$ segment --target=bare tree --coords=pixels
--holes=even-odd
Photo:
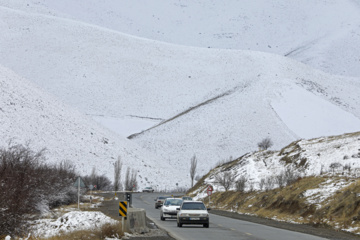
[[[119,155],[118,158],[116,162],[114,164],[114,189],[115,191],[119,191],[121,189],[121,185],[120,181],[121,177],[122,163],[121,158]]]
[[[273,144],[272,140],[268,137],[262,140],[262,141],[258,143],[258,147],[262,150],[266,150],[272,146]]]
[[[263,178],[262,177],[259,183],[259,187],[261,191],[262,191],[265,184],[265,179]]]
[[[244,176],[241,176],[236,182],[235,184],[236,188],[236,190],[240,192],[244,192],[247,180]]]
[[[274,180],[273,177],[267,177],[265,183],[265,190],[267,191],[273,188],[274,184]]]
[[[128,167],[126,172],[125,181],[125,190],[129,191],[133,191],[136,190],[138,184],[137,183],[137,175],[135,170]]]
[[[351,171],[351,165],[349,164],[345,164],[343,168],[343,170],[348,170],[349,174]]]
[[[342,164],[338,162],[333,162],[335,163],[331,163],[329,167],[332,169],[332,170],[334,174],[335,169],[339,168],[343,165]]]
[[[196,172],[197,164],[197,159],[195,155],[191,158],[190,174],[191,180],[191,187],[193,187],[193,184]]]
[[[234,175],[230,172],[226,171],[228,172],[218,173],[215,177],[215,179],[220,185],[224,187],[225,191],[228,191],[232,185],[235,179],[235,175]]]
[[[285,185],[286,184],[285,173],[282,171],[280,174],[275,176],[276,183],[277,183],[279,188],[283,188]]]

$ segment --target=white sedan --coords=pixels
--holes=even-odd
[[[178,210],[177,219],[177,226],[182,228],[183,224],[200,224],[204,226],[202,227],[209,228],[209,217],[208,210],[211,210],[205,206],[203,202],[197,201],[184,201],[181,206],[181,207],[176,210]]]
[[[164,202],[161,208],[160,214],[160,218],[163,222],[166,218],[173,218],[175,219],[177,215],[177,208],[179,208],[183,201],[182,199],[178,198],[167,198]]]

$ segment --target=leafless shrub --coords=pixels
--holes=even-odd
[[[265,185],[265,179],[263,178],[261,178],[259,183],[259,187],[260,191],[262,191]]]
[[[286,185],[290,185],[296,181],[299,177],[299,174],[294,171],[293,169],[287,168],[284,173],[284,177],[285,183]]]
[[[195,154],[191,159],[190,171],[191,183],[191,187],[193,187],[194,180],[196,172],[197,164],[197,160]]]
[[[349,164],[345,164],[343,167],[344,172],[346,170],[348,170],[349,174],[351,171],[351,165]]]
[[[235,183],[236,190],[240,192],[244,192],[247,180],[244,176],[241,176]]]
[[[254,182],[250,182],[248,183],[249,189],[249,191],[252,192],[254,191]]]
[[[21,234],[21,230],[28,214],[46,211],[50,208],[62,204],[66,204],[76,200],[76,192],[71,186],[75,180],[75,174],[73,166],[68,162],[63,162],[55,166],[51,166],[44,164],[45,157],[44,150],[37,152],[33,152],[28,146],[18,145],[9,145],[7,149],[0,149],[0,236],[10,234]]]
[[[92,185],[95,187],[96,186],[95,190],[111,190],[115,189],[113,188],[110,180],[104,174],[100,176],[95,173],[93,173],[89,176],[84,176],[83,179],[85,183],[87,186]]]
[[[223,188],[224,186],[225,191],[228,191],[232,185],[235,179],[235,174],[234,176],[231,172],[227,171],[227,172],[218,173],[215,177],[216,182],[222,186]]]
[[[265,181],[265,189],[266,191],[271,190],[274,186],[275,180],[274,182],[274,177],[267,177]]]
[[[279,188],[283,188],[285,185],[285,180],[286,182],[285,177],[285,173],[282,171],[280,174],[275,176],[275,181],[278,185]]]
[[[272,140],[268,137],[262,140],[262,141],[258,143],[258,147],[262,150],[266,150],[272,146],[273,144]]]
[[[135,170],[128,167],[126,172],[125,181],[125,190],[130,191],[135,191],[137,187],[138,183],[137,182],[137,174]]]
[[[349,156],[348,155],[344,155],[343,160],[345,160],[349,159]]]
[[[342,165],[338,162],[333,162],[335,163],[331,163],[329,167],[331,170],[332,168],[333,174],[336,168],[337,169],[341,167]]]

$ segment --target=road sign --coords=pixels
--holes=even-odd
[[[124,217],[126,220],[127,214],[127,208],[128,202],[126,201],[122,201],[124,202],[119,202],[119,216]]]
[[[210,184],[207,188],[207,192],[208,196],[212,195],[213,188]]]
[[[72,185],[75,187],[85,188],[86,187],[84,182],[81,177],[78,177],[74,184]]]

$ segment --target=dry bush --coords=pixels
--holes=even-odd
[[[246,185],[247,179],[243,176],[241,176],[236,182],[235,184],[236,190],[240,192],[244,192]]]
[[[230,172],[226,171],[228,172],[222,172],[217,174],[215,177],[216,182],[222,186],[223,188],[224,186],[225,191],[228,191],[231,187],[232,186],[235,179],[235,175]]]
[[[76,192],[70,187],[75,179],[75,175],[74,170],[70,164],[64,162],[56,166],[50,166],[45,164],[44,150],[37,152],[33,152],[28,146],[18,145],[9,145],[7,149],[0,149],[0,235],[14,234],[18,235],[27,230],[24,228],[27,214],[30,214],[45,211],[52,207],[71,202],[76,201]]]
[[[104,224],[100,229],[96,230],[86,230],[74,231],[69,233],[61,234],[48,238],[41,238],[32,236],[27,240],[65,240],[63,239],[70,240],[103,240],[106,238],[115,238],[121,239],[121,237],[125,235],[123,234],[121,224]]]
[[[262,141],[258,143],[258,147],[262,150],[266,150],[272,146],[273,144],[272,140],[268,137],[262,140]]]

